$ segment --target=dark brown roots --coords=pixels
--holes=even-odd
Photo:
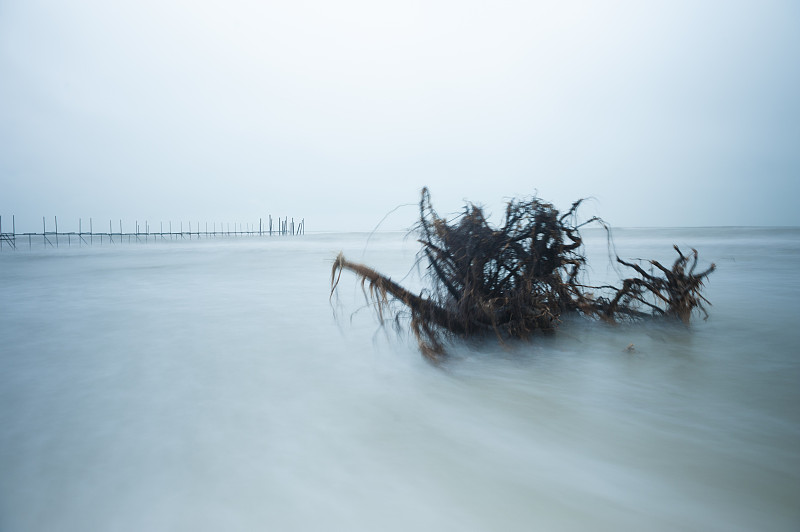
[[[444,353],[443,341],[447,336],[465,338],[491,334],[502,340],[509,338],[529,338],[534,332],[552,330],[564,312],[575,312],[613,322],[655,315],[675,317],[688,324],[695,309],[706,313],[702,303],[709,303],[700,293],[704,279],[716,268],[713,264],[703,272],[695,273],[698,259],[697,250],[686,256],[675,246],[679,256],[670,270],[653,260],[649,272],[637,264],[616,258],[619,263],[635,271],[638,277],[623,279],[621,287],[583,285],[578,282],[585,260],[579,228],[593,221],[606,227],[600,219],[593,218],[580,224],[576,223],[576,211],[582,201],[576,202],[562,215],[552,205],[535,199],[508,202],[503,225],[497,228],[490,227],[480,207],[469,204],[453,222],[440,218],[431,206],[429,192],[425,187],[420,203],[420,219],[416,229],[422,248],[419,254],[427,260],[431,287],[426,296],[414,294],[367,266],[349,261],[340,253],[332,267],[331,294],[336,290],[343,269],[351,271],[359,277],[368,299],[375,303],[381,320],[393,300],[410,314],[410,324],[424,356],[435,359]]]

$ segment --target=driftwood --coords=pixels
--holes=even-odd
[[[576,202],[562,215],[552,205],[537,198],[510,201],[507,205],[503,224],[495,229],[488,223],[480,207],[468,203],[461,215],[451,222],[439,217],[431,205],[429,190],[422,189],[419,221],[415,229],[421,245],[420,258],[427,261],[431,287],[423,294],[415,294],[367,266],[349,261],[340,253],[332,266],[331,295],[336,290],[343,270],[349,270],[359,277],[368,299],[375,304],[381,321],[393,301],[410,314],[410,326],[425,357],[435,359],[444,354],[444,339],[448,337],[466,338],[492,334],[502,341],[511,338],[528,339],[534,332],[554,330],[562,314],[572,312],[612,322],[658,315],[676,318],[688,324],[695,309],[705,313],[703,303],[711,304],[700,294],[705,278],[716,268],[713,264],[703,272],[695,273],[698,260],[697,250],[686,256],[675,246],[679,256],[670,270],[656,261],[649,261],[649,272],[639,264],[616,258],[619,263],[633,270],[638,276],[622,280],[622,287],[583,285],[579,281],[585,262],[579,229],[590,223],[605,224],[596,217],[578,224],[576,213],[581,201]]]

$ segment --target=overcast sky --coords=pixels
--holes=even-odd
[[[14,213],[18,230],[39,230],[42,216],[58,216],[61,227],[77,226],[77,219],[148,221],[255,222],[269,214],[305,218],[309,230],[370,230],[395,206],[416,202],[422,186],[428,185],[440,214],[457,211],[465,199],[486,205],[498,215],[506,198],[534,193],[564,209],[578,197],[592,196],[586,215],[598,214],[615,226],[800,225],[800,2],[767,0],[573,1],[338,1],[2,0],[0,6],[0,208],[4,229]],[[404,206],[385,219],[384,229],[405,229],[415,221],[416,209]]]

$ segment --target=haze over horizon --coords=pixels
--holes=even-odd
[[[564,210],[577,198],[591,197],[582,214],[600,216],[613,226],[800,226],[800,69],[800,3],[787,1],[523,2],[320,2],[262,3],[246,0],[189,2],[148,0],[133,2],[9,0],[0,4],[0,210],[4,229],[14,214],[18,231],[39,231],[42,215],[76,229],[78,218],[157,224],[162,221],[253,223],[268,215],[305,218],[308,231],[371,230],[386,216],[382,229],[406,229],[416,221],[415,207],[392,208],[418,202],[420,188],[428,186],[439,213],[458,212],[465,200],[484,205],[498,217],[507,198],[535,194]]]

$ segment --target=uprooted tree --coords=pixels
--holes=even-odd
[[[715,268],[715,264],[697,273],[698,255],[696,249],[687,255],[674,245],[678,257],[669,269],[653,259],[647,263],[627,262],[617,257],[617,262],[635,272],[636,276],[621,280],[621,287],[581,285],[582,269],[586,264],[579,228],[591,223],[605,224],[595,217],[578,224],[577,210],[582,200],[576,201],[564,214],[537,198],[509,201],[501,227],[491,227],[480,207],[470,204],[451,222],[439,217],[432,206],[428,189],[423,188],[420,203],[420,218],[414,230],[422,246],[419,259],[426,261],[431,286],[423,293],[415,294],[366,265],[350,262],[340,253],[332,266],[331,295],[336,291],[343,270],[350,270],[360,279],[369,300],[374,304],[381,319],[394,307],[395,317],[407,315],[423,355],[434,360],[443,355],[445,338],[468,338],[491,334],[499,339],[528,338],[535,332],[553,330],[564,313],[577,313],[611,322],[640,319],[651,316],[668,316],[688,324],[695,310],[706,314],[703,303],[709,303],[700,293],[705,279]]]

